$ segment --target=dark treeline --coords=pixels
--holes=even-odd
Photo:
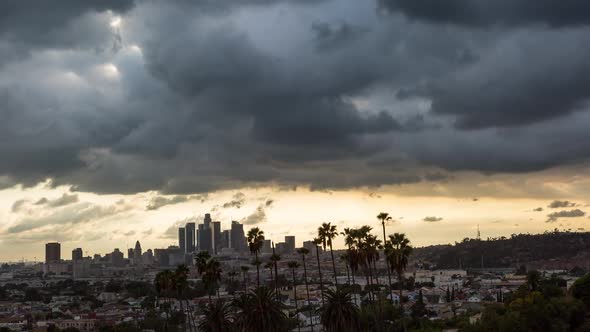
[[[481,239],[473,239],[467,238],[452,245],[439,245],[415,249],[413,258],[418,261],[431,263],[438,268],[480,268],[483,262],[484,267],[514,267],[529,262],[538,262],[547,260],[564,259],[570,260],[579,255],[585,255],[590,252],[590,233],[562,231],[557,230],[541,234],[514,234],[509,237],[504,237]]]

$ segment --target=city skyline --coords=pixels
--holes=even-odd
[[[429,11],[430,1],[413,6],[401,0],[130,1],[44,2],[0,1],[0,13],[9,13],[0,24],[0,261],[41,260],[45,243],[59,241],[65,253],[77,248],[105,254],[117,247],[126,254],[138,239],[149,248],[164,248],[178,237],[178,227],[202,218],[207,212],[226,229],[232,220],[264,229],[269,238],[282,239],[287,233],[306,240],[321,222],[331,222],[342,228],[367,224],[377,226],[376,214],[383,211],[393,215],[387,232],[405,232],[417,246],[451,243],[475,235],[478,224],[484,237],[509,236],[514,233],[539,233],[556,228],[581,232],[588,230],[590,197],[589,85],[590,51],[580,47],[590,36],[585,4],[577,1],[567,8],[548,2],[540,9],[530,0],[488,5],[478,0],[468,9],[454,1],[450,11]],[[334,245],[343,248],[341,238]]]

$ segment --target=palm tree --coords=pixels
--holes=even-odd
[[[329,247],[332,261],[334,278],[335,284],[337,288],[338,285],[337,278],[337,274],[335,264],[335,260],[333,252],[332,241],[338,234],[336,225],[331,225],[331,223],[323,223],[318,229],[318,236],[322,241],[323,248],[325,251],[327,246]]]
[[[323,287],[323,282],[321,270],[320,257],[320,245],[322,244],[322,240],[319,238],[315,238],[314,237],[313,242],[315,244],[316,252],[317,264],[318,268],[318,272],[320,284],[320,292],[322,301],[322,305],[324,304]]]
[[[198,325],[199,331],[208,332],[227,332],[234,331],[234,321],[232,315],[232,309],[229,304],[220,300],[218,300],[213,303],[210,303],[203,307],[202,312],[203,316]]]
[[[281,256],[275,253],[275,247],[273,243],[273,253],[270,258],[270,259],[273,264],[275,274],[274,285],[275,291],[277,296],[279,296],[278,283],[278,263],[281,259]]]
[[[246,290],[248,288],[247,277],[249,269],[249,267],[247,266],[242,266],[240,267],[243,277],[244,289]]]
[[[310,317],[312,316],[312,312],[310,302],[310,298],[309,287],[307,277],[306,260],[305,258],[308,253],[309,255],[309,251],[308,249],[303,247],[303,248],[298,249],[297,251],[302,257],[303,266],[304,270],[304,278],[306,289],[308,305],[310,308]],[[313,332],[314,328],[313,319],[311,319],[311,329]]]
[[[188,277],[189,269],[183,264],[178,266],[174,273],[172,281],[172,287],[175,292],[178,299],[180,303],[181,311],[184,315],[188,313],[188,301],[186,301],[187,307],[187,311],[184,310],[183,306],[183,302],[184,292],[188,286]],[[192,330],[191,323],[191,319],[188,318],[189,330]]]
[[[212,258],[207,261],[205,268],[205,272],[203,274],[203,281],[208,291],[209,301],[211,304],[211,290],[217,287],[218,283],[221,278],[222,271],[220,262],[213,258]],[[219,296],[219,292],[217,295]]]
[[[391,221],[393,219],[392,218],[388,213],[382,212],[377,215],[377,219],[381,220],[383,234],[383,238],[384,244],[387,240],[385,228],[385,225],[387,221]],[[390,292],[390,297],[393,298],[393,294],[391,277],[391,273],[389,265],[389,262],[386,258],[386,265],[388,277],[388,284]]]
[[[326,332],[334,332],[359,331],[359,313],[358,308],[352,301],[351,294],[346,288],[337,288],[333,290],[330,289],[326,290],[326,303],[320,310],[320,316],[321,322],[324,327]]]
[[[263,245],[265,237],[264,236],[264,232],[257,227],[256,227],[249,230],[247,234],[247,239],[250,252],[255,255],[256,262],[258,262],[258,255]],[[261,264],[256,264],[257,272],[257,287],[260,287],[260,278],[259,265]]]
[[[398,277],[398,283],[400,303],[400,308],[403,318],[402,292],[403,290],[403,274],[408,264],[409,258],[413,249],[408,238],[402,233],[396,233],[389,236],[389,240],[386,245],[386,255],[392,272],[396,272]]]
[[[526,276],[527,285],[530,291],[536,291],[539,287],[539,286],[541,279],[541,274],[540,272],[535,270],[531,270],[530,272],[529,270]]]
[[[355,285],[355,273],[358,268],[358,254],[356,246],[357,242],[356,234],[359,232],[356,229],[345,228],[341,234],[345,237],[345,244],[348,248],[346,253],[348,266],[350,267],[350,272],[352,279],[352,284]]]
[[[205,271],[206,266],[207,262],[211,257],[208,251],[202,251],[195,255],[195,266],[197,267],[197,271],[199,275],[202,275]]]
[[[169,270],[165,270],[158,273],[155,278],[155,285],[156,291],[159,297],[165,296],[168,300],[171,291],[174,277],[174,273]],[[169,315],[169,310],[170,308],[169,303],[166,303],[165,310],[166,317],[165,322],[165,330],[168,331]],[[159,298],[158,301],[159,304]]]
[[[264,264],[264,268],[268,269],[270,273],[271,281],[271,286],[273,283],[273,274],[274,264],[271,262],[266,262],[268,263]]]
[[[267,331],[271,332],[286,331],[288,320],[284,312],[285,306],[279,301],[277,301],[273,289],[263,286],[255,289],[239,297],[232,301],[232,305],[237,312],[236,318],[237,330],[248,332]]]
[[[297,291],[296,280],[296,276],[295,272],[298,267],[300,266],[298,262],[296,261],[292,261],[288,262],[288,267],[292,270],[293,284],[293,292],[295,304],[295,316],[297,319],[297,322],[298,331],[300,331],[300,326],[299,321],[297,317],[298,312]]]
[[[349,261],[348,252],[345,253],[340,255],[340,262],[341,260],[344,264],[346,269],[347,281],[348,285],[350,285],[351,281],[349,267],[348,263]]]

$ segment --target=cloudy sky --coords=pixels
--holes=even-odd
[[[65,258],[73,247],[83,247],[88,254],[131,246],[138,238],[146,249],[174,244],[175,226],[209,213],[228,226],[231,219],[262,227],[276,241],[289,233],[305,240],[319,223],[329,220],[343,227],[371,223],[377,227],[375,216],[383,210],[395,216],[387,230],[407,232],[416,245],[447,243],[475,236],[478,223],[484,237],[558,229],[586,230],[590,200],[590,103],[590,2],[583,0],[563,2],[548,0],[365,0],[66,0],[51,2],[36,0],[5,0],[0,2],[0,260],[42,258],[45,241],[61,241]]]

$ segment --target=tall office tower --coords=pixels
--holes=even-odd
[[[134,263],[136,264],[140,264],[142,261],[142,251],[141,246],[139,241],[137,241],[135,245],[134,252],[134,257],[133,255]]]
[[[281,255],[283,255],[287,254],[287,248],[286,243],[282,242],[278,242],[280,243],[276,243],[275,247],[275,253]]]
[[[207,222],[207,219],[205,219],[205,223],[199,225],[199,251],[206,251],[212,254],[214,253],[213,248],[213,229],[210,222]]]
[[[313,242],[315,241],[304,241],[302,246],[310,251],[310,253],[314,253],[316,252],[316,248],[318,246]]]
[[[122,252],[117,248],[116,247],[112,253],[111,253],[110,257],[112,266],[117,267],[122,267],[124,264],[124,256]]]
[[[195,252],[195,223],[191,222],[190,222],[185,225],[185,239],[186,237],[185,244],[186,248],[185,253],[191,253]]]
[[[230,248],[231,231],[229,230],[223,230],[221,234],[221,239],[220,248]]]
[[[246,251],[246,242],[244,230],[243,225],[236,221],[232,221],[231,229],[230,242],[230,247],[241,253]]]
[[[72,261],[74,261],[81,260],[83,257],[83,252],[81,248],[77,248],[73,250],[72,251]]]
[[[268,239],[265,239],[263,242],[263,244],[260,252],[262,253],[260,254],[272,254],[272,241]]]
[[[184,252],[186,252],[186,239],[185,228],[182,227],[178,229],[178,240],[180,249]]]
[[[53,243],[47,243],[45,246],[45,263],[55,263],[60,262],[61,258],[61,247],[60,243],[55,242]]]
[[[168,250],[166,249],[155,249],[154,252],[155,261],[157,262],[159,266],[169,266],[169,259]]]
[[[291,254],[295,253],[295,246],[296,248],[295,241],[295,236],[285,236],[285,253],[283,254]]]
[[[221,222],[217,221],[216,221],[212,223],[213,239],[213,248],[215,249],[214,253],[219,253],[221,250]]]
[[[142,254],[142,262],[145,264],[152,264],[154,259],[153,252],[151,249],[148,249],[147,251]]]
[[[132,248],[128,248],[128,251],[127,256],[130,261],[133,260],[134,256],[134,249]]]

